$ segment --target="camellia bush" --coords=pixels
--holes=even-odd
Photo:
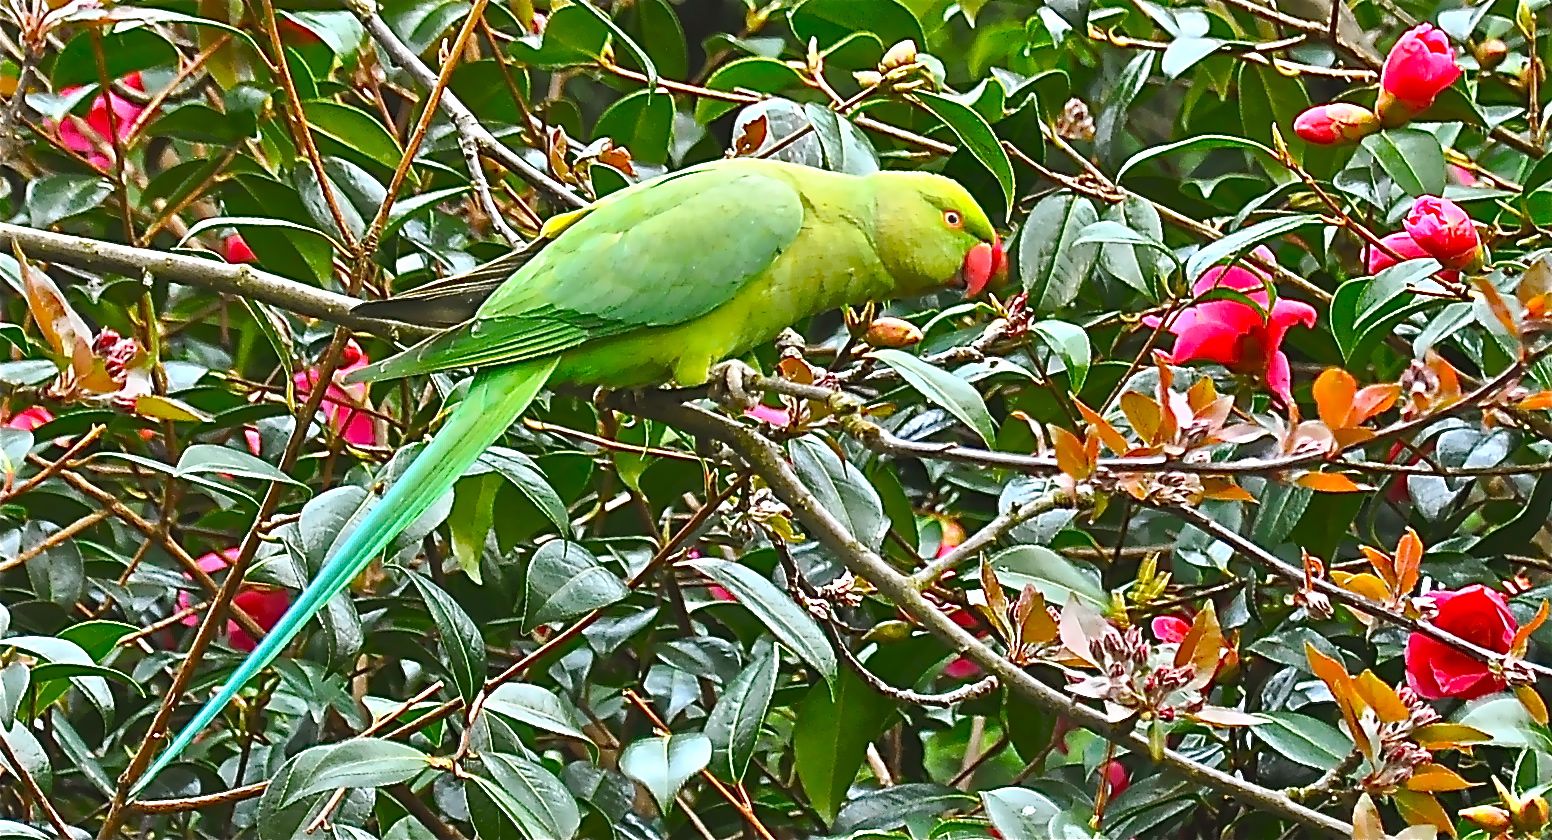
[[[1022,0],[257,0],[4,0],[0,19],[0,838],[502,839],[613,838],[1534,838],[1552,823],[1552,738],[1545,697],[1552,560],[1552,174],[1543,3]],[[968,188],[995,221],[1012,262],[1007,283],[974,300],[960,289],[815,316],[750,354],[752,409],[704,389],[550,390],[159,775],[150,763],[285,612],[340,538],[404,468],[466,389],[467,370],[361,385],[342,378],[463,317],[440,304],[450,283],[477,300],[556,237],[567,214],[641,180],[726,157],[763,157],[856,174],[891,169],[943,172]]]

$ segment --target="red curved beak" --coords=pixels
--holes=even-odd
[[[980,243],[971,248],[964,260],[959,273],[966,290],[966,296],[972,298],[978,296],[995,280],[999,280],[1006,275],[1007,267],[1006,254],[999,238],[995,238],[991,243]]]

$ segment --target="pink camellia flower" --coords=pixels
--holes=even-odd
[[[777,427],[785,427],[791,425],[791,415],[786,409],[769,406],[762,403],[758,403],[746,410],[745,415],[752,418]]]
[[[222,245],[223,257],[229,263],[237,264],[254,263],[258,261],[257,256],[248,245],[240,234],[234,233],[225,238]]]
[[[1162,643],[1179,643],[1183,641],[1190,630],[1192,625],[1190,619],[1175,615],[1160,615],[1151,620],[1151,630],[1158,641]]]
[[[245,583],[231,602],[243,610],[264,630],[272,630],[290,605],[290,594],[283,590]],[[238,558],[240,548],[232,547],[219,552],[212,552],[196,559],[199,568],[210,575],[223,570]],[[227,632],[231,646],[241,651],[250,652],[257,646],[257,641],[239,626],[236,621],[228,619]],[[194,601],[188,592],[180,592],[176,601],[180,610],[187,610]],[[195,626],[201,621],[198,615],[188,615],[181,620],[185,626]]]
[[[1480,660],[1451,646],[1414,631],[1408,638],[1404,656],[1407,685],[1421,697],[1432,700],[1447,698],[1473,699],[1504,689],[1506,684],[1502,676]],[[1432,623],[1439,628],[1486,649],[1501,653],[1509,651],[1518,626],[1503,594],[1481,585],[1471,585],[1459,590],[1434,592],[1427,596],[1438,611]]]
[[[1286,404],[1292,403],[1289,361],[1280,347],[1288,329],[1296,324],[1313,327],[1317,318],[1316,310],[1307,304],[1279,297],[1275,304],[1270,303],[1266,287],[1270,280],[1258,269],[1234,266],[1209,268],[1194,284],[1193,293],[1199,297],[1219,288],[1236,290],[1257,305],[1252,306],[1237,300],[1211,300],[1193,304],[1164,325],[1177,338],[1169,357],[1174,364],[1202,361],[1218,363],[1239,374],[1253,375],[1264,380],[1271,392]],[[1269,263],[1274,257],[1265,247],[1256,249],[1256,255]],[[1143,319],[1148,326],[1157,328],[1164,322],[1156,315]]]
[[[109,90],[98,95],[92,102],[86,119],[69,116],[55,126],[61,142],[66,148],[79,153],[96,169],[106,171],[113,163],[110,154],[114,135],[121,141],[128,140],[137,127],[137,123],[146,110],[142,105],[131,101]],[[140,72],[133,72],[119,79],[126,87],[143,92],[144,88]],[[81,88],[77,86],[63,89],[61,93],[67,96]],[[82,124],[90,131],[82,131]]]
[[[1337,102],[1314,106],[1301,113],[1294,123],[1295,133],[1304,141],[1320,145],[1330,145],[1358,140],[1379,130],[1381,126],[1377,115],[1368,109],[1352,103]]]
[[[1457,164],[1447,164],[1447,174],[1450,181],[1458,185],[1470,187],[1479,185],[1482,183],[1473,172],[1465,167]]]
[[[7,428],[29,431],[34,430],[54,419],[53,415],[45,408],[41,406],[34,405],[24,409],[4,419],[0,426]]]
[[[364,446],[377,445],[377,435],[372,416],[367,411],[368,383],[342,384],[340,378],[369,364],[370,360],[353,339],[345,347],[342,362],[327,390],[321,408],[331,427],[347,443]],[[295,374],[294,383],[300,397],[305,398],[320,378],[317,367]]]
[[[1468,269],[1477,265],[1482,257],[1482,243],[1473,220],[1461,207],[1450,200],[1434,196],[1422,196],[1415,201],[1404,222],[1406,232],[1423,252],[1436,259],[1448,269]]]
[[[1445,33],[1424,22],[1404,34],[1390,50],[1381,72],[1381,93],[1377,109],[1387,124],[1398,124],[1427,109],[1441,92],[1452,84],[1461,74],[1453,49]]]

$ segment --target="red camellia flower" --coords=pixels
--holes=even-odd
[[[94,168],[106,171],[113,161],[109,156],[114,135],[121,141],[127,140],[138,127],[137,123],[146,109],[141,105],[110,91],[100,94],[93,100],[85,119],[73,116],[66,117],[62,123],[54,124],[62,144],[67,148],[83,155]],[[143,92],[144,88],[140,73],[135,71],[119,79],[128,88]],[[62,89],[61,94],[67,96],[79,90],[79,86]],[[90,131],[82,131],[82,124]]]
[[[1252,306],[1238,300],[1212,300],[1197,303],[1180,313],[1164,326],[1177,337],[1169,359],[1176,364],[1198,361],[1216,362],[1239,374],[1249,374],[1263,379],[1274,394],[1286,404],[1291,402],[1291,380],[1288,358],[1279,348],[1288,329],[1296,324],[1313,327],[1317,318],[1316,310],[1307,304],[1280,297],[1275,304],[1270,303],[1266,288],[1270,281],[1264,273],[1246,266],[1209,268],[1194,285],[1193,292],[1199,297],[1219,288],[1235,290],[1256,304]],[[1255,254],[1269,263],[1272,259],[1271,251],[1259,247]],[[1150,315],[1143,322],[1151,327],[1161,326],[1162,319]]]
[[[54,419],[52,414],[45,408],[41,406],[30,406],[4,419],[0,426],[26,431],[32,431]]]
[[[1108,796],[1112,799],[1121,795],[1130,785],[1129,773],[1120,761],[1112,759],[1102,769],[1105,780],[1108,782],[1109,790]]]
[[[1487,664],[1455,648],[1419,633],[1411,633],[1404,652],[1407,685],[1420,696],[1432,700],[1447,698],[1473,699],[1504,689],[1506,684],[1502,677],[1490,670]],[[1459,590],[1435,592],[1427,596],[1438,610],[1433,622],[1439,628],[1486,649],[1502,653],[1508,651],[1519,625],[1510,611],[1504,595],[1481,585],[1472,585]]]
[[[1358,140],[1380,129],[1379,117],[1368,109],[1352,103],[1337,102],[1314,106],[1300,114],[1294,124],[1295,133],[1305,141],[1320,145],[1330,145]]]
[[[290,604],[290,595],[284,590],[255,585],[244,584],[231,602],[251,616],[258,625],[268,632],[280,619]],[[238,557],[240,550],[237,546],[218,552],[213,552],[202,556],[196,561],[200,569],[208,574],[213,574],[225,568]],[[233,648],[250,653],[257,645],[257,641],[239,626],[235,620],[228,620],[227,627],[228,638]],[[188,609],[194,601],[187,592],[180,592],[177,601],[180,610]],[[195,626],[200,622],[200,616],[190,615],[181,620],[185,626]]]
[[[320,407],[332,429],[348,443],[365,446],[377,445],[376,427],[370,414],[361,410],[367,406],[368,383],[342,384],[340,378],[369,364],[370,360],[355,341],[351,340],[346,345],[342,361]],[[300,397],[305,398],[319,379],[320,373],[317,367],[295,374],[294,383]]]
[[[257,256],[248,245],[240,234],[235,233],[226,237],[223,241],[222,249],[224,259],[229,263],[237,264],[244,263],[254,263],[258,261]]]
[[[1424,22],[1405,33],[1391,49],[1381,72],[1381,95],[1378,109],[1383,117],[1391,101],[1398,103],[1407,111],[1405,118],[1427,109],[1438,95],[1461,75],[1454,52],[1445,33]]]

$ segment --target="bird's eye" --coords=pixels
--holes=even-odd
[[[951,228],[958,229],[962,227],[963,223],[963,218],[959,212],[954,210],[948,210],[943,213],[945,224]]]

